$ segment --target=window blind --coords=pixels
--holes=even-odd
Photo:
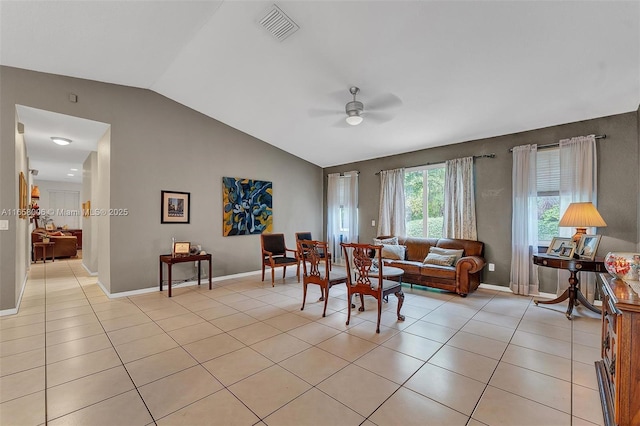
[[[537,190],[539,195],[550,195],[559,193],[560,185],[560,166],[559,149],[556,148],[537,151]]]

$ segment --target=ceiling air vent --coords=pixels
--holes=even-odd
[[[274,4],[265,12],[259,20],[260,25],[270,32],[278,41],[283,41],[299,29],[299,26],[284,13],[279,7]]]

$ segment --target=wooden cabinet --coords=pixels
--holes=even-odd
[[[640,425],[640,296],[626,283],[607,274],[599,274],[599,279],[602,289],[603,296],[602,317],[602,346],[601,350],[602,360],[596,362],[596,369],[605,425]]]
[[[58,228],[58,230],[76,237],[77,239],[77,249],[80,250],[82,249],[82,229],[66,229]]]

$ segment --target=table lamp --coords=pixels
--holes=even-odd
[[[592,202],[577,202],[570,204],[559,223],[559,226],[564,227],[576,227],[576,233],[572,236],[573,242],[578,243],[581,237],[581,235],[586,234],[586,227],[606,227],[607,225]]]

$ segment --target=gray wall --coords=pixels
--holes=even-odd
[[[218,276],[260,270],[260,236],[222,237],[221,177],[228,176],[271,180],[274,188],[274,232],[284,232],[289,246],[294,248],[294,233],[305,230],[320,234],[323,219],[322,170],[318,167],[151,91],[6,67],[1,67],[0,74],[2,125],[0,132],[0,199],[1,207],[13,208],[16,201],[12,190],[17,184],[15,157],[15,105],[19,104],[111,124],[110,146],[105,173],[109,174],[108,208],[128,208],[129,216],[111,217],[100,223],[99,240],[109,239],[109,256],[99,259],[99,280],[111,293],[115,293],[156,286],[158,279],[158,255],[169,252],[171,237],[200,244],[213,255],[213,275]],[[10,231],[1,232],[0,255],[2,266],[0,286],[2,298],[0,310],[14,306],[16,277],[15,228],[12,224]],[[191,192],[191,224],[160,224],[161,189]],[[176,279],[193,277],[193,266],[177,264],[173,271]],[[69,92],[78,95],[78,103],[67,102]],[[108,274],[103,277],[104,267]]]
[[[638,248],[639,179],[638,164],[639,132],[638,128],[639,112],[632,112],[496,137],[477,140],[366,161],[331,167],[324,170],[325,183],[327,174],[359,169],[359,229],[361,242],[370,242],[376,235],[377,227],[371,227],[371,220],[378,221],[379,199],[379,177],[374,174],[381,170],[416,166],[428,163],[435,163],[466,156],[495,153],[497,158],[481,158],[475,160],[476,191],[476,209],[479,240],[485,242],[485,255],[487,262],[496,263],[496,272],[490,272],[485,268],[483,282],[503,286],[509,286],[511,247],[511,187],[512,157],[508,151],[511,147],[532,143],[543,144],[554,143],[561,139],[590,134],[606,134],[607,138],[597,142],[599,168],[598,185],[599,190],[598,207],[608,226],[597,231],[603,235],[597,255],[603,255],[610,251],[632,251]],[[544,277],[541,281],[541,292],[555,292],[557,281]]]
[[[82,222],[83,236],[82,263],[89,272],[96,275],[98,271],[98,250],[97,246],[98,240],[97,236],[98,232],[96,220],[96,216],[85,216],[83,213]],[[83,164],[83,178],[82,182],[83,192],[83,197],[81,200],[81,205],[90,199],[95,204],[95,197],[98,193],[97,189],[98,179],[98,167],[97,152],[95,151],[90,153]]]

